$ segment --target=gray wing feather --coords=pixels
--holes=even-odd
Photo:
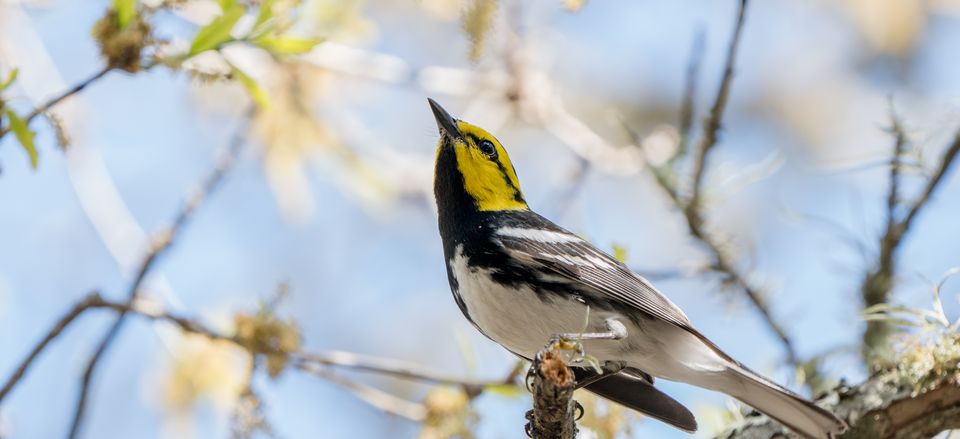
[[[684,328],[692,328],[692,324],[682,311],[648,282],[614,258],[581,239],[558,242],[546,242],[517,237],[497,236],[505,252],[517,261],[554,277],[558,276],[588,292],[592,292],[602,298],[630,306],[645,314],[671,323]]]

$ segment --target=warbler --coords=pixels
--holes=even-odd
[[[549,341],[563,334],[581,336],[583,349],[601,365],[602,373],[590,367],[573,367],[580,387],[688,432],[697,430],[696,419],[685,407],[653,386],[655,376],[729,394],[808,438],[828,438],[846,430],[845,423],[826,410],[743,366],[694,328],[686,314],[644,279],[613,257],[531,210],[524,199],[516,172],[502,143],[478,126],[454,119],[435,101],[428,99],[441,134],[436,152],[434,188],[448,279],[455,301],[464,315],[482,334],[519,356],[531,360]]]

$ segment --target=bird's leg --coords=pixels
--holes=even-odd
[[[579,333],[563,333],[557,334],[552,338],[558,342],[568,341],[566,342],[573,342],[587,340],[621,340],[627,337],[627,331],[625,325],[615,318],[606,318],[605,322],[608,332],[595,332],[591,333],[587,332]]]

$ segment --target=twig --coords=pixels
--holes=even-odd
[[[144,258],[126,293],[127,302],[132,304],[138,297],[144,280],[154,267],[156,262],[173,244],[184,226],[211,192],[215,190],[225,175],[229,171],[245,144],[244,139],[247,123],[254,110],[246,111],[244,120],[233,134],[224,152],[211,172],[204,180],[198,191],[188,197],[168,228],[159,235]],[[88,361],[81,380],[81,387],[75,407],[74,415],[69,435],[71,439],[76,438],[81,428],[86,409],[87,400],[94,375],[101,359],[123,327],[125,321],[126,311],[121,310],[116,319],[99,343],[94,353]]]
[[[92,292],[83,299],[75,304],[54,326],[41,340],[20,364],[8,379],[0,391],[0,405],[24,376],[37,358],[49,345],[55,339],[82,314],[91,309],[102,308],[108,308],[120,313],[132,312],[148,318],[168,321],[178,326],[185,331],[200,334],[212,339],[228,340],[233,341],[231,337],[220,335],[189,319],[164,313],[160,314],[152,313],[137,309],[130,303],[126,304],[106,301],[96,292]]]
[[[713,258],[712,270],[726,275],[729,282],[737,286],[760,314],[765,323],[780,341],[786,352],[788,362],[794,366],[798,366],[800,361],[792,342],[786,331],[775,319],[760,290],[753,286],[736,267],[731,258],[716,239],[705,231],[702,210],[703,179],[708,155],[717,142],[724,112],[728,99],[734,71],[734,65],[744,22],[748,0],[740,0],[732,37],[729,46],[720,85],[703,129],[703,134],[694,152],[694,169],[692,177],[690,198],[682,205],[690,234],[707,247]]]
[[[740,0],[737,16],[726,59],[723,73],[718,91],[703,129],[703,136],[697,145],[695,152],[693,177],[691,189],[692,193],[687,205],[687,210],[696,210],[700,208],[702,193],[702,182],[706,167],[707,156],[718,140],[718,133],[722,125],[723,114],[726,106],[734,72],[734,65],[744,21],[747,4],[747,0]]]
[[[694,167],[690,185],[691,195],[686,200],[681,196],[679,190],[664,169],[657,168],[652,170],[656,181],[669,197],[676,207],[683,211],[689,234],[706,247],[712,259],[709,269],[724,276],[726,281],[741,290],[752,305],[760,314],[764,322],[778,339],[786,352],[787,360],[793,366],[799,366],[801,362],[791,339],[784,328],[776,321],[760,290],[751,284],[736,266],[732,258],[717,239],[706,231],[703,217],[702,188],[708,154],[716,144],[733,77],[736,56],[744,23],[747,0],[740,0],[732,37],[728,50],[720,86],[703,129],[703,134],[694,151]],[[683,113],[693,112],[692,99],[688,109],[686,101],[681,110],[681,124],[686,123],[687,116]],[[691,61],[687,74],[691,76],[698,62]],[[636,134],[629,130],[636,146],[642,143]],[[684,96],[691,96],[693,92],[688,90]],[[698,56],[695,50],[692,56]],[[688,82],[688,88],[693,86]]]
[[[905,233],[910,227],[915,218],[927,203],[960,152],[960,130],[955,135],[953,141],[944,154],[937,169],[933,175],[928,181],[921,195],[915,199],[901,223],[902,233]]]
[[[78,83],[59,95],[58,95],[31,111],[25,119],[25,123],[29,125],[30,122],[38,116],[48,111],[53,107],[57,105],[65,99],[78,93],[110,72],[113,68],[109,66],[105,66],[90,77]],[[3,138],[9,131],[9,129],[0,127],[0,138]]]
[[[428,370],[417,364],[394,359],[371,356],[349,352],[339,351],[330,351],[322,353],[298,353],[291,355],[294,365],[298,366],[311,364],[316,365],[341,367],[356,370],[370,372],[423,382],[452,385],[463,387],[468,394],[473,394],[480,391],[487,386],[509,384],[513,383],[515,377],[509,375],[506,379],[494,380],[471,379],[445,374]]]
[[[533,375],[532,387],[533,395],[533,413],[528,425],[528,434],[531,438],[542,439],[574,439],[577,430],[575,420],[575,404],[572,398],[576,382],[573,373],[566,365],[558,348],[551,346],[537,354],[531,368]]]
[[[880,246],[875,266],[864,278],[861,289],[864,308],[886,302],[893,287],[893,282],[896,272],[896,263],[895,254],[903,240],[910,230],[914,220],[931,199],[934,192],[949,170],[960,151],[960,129],[956,133],[952,142],[947,148],[934,172],[927,181],[922,191],[912,202],[903,204],[909,206],[901,219],[897,219],[896,210],[900,205],[898,189],[899,185],[899,158],[902,154],[906,140],[900,124],[894,116],[892,131],[895,135],[894,154],[891,164],[889,187],[887,199],[887,219],[885,231],[880,240]],[[869,366],[883,359],[886,341],[892,327],[885,321],[870,321],[864,334],[862,356]]]

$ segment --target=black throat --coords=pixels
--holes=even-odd
[[[451,257],[458,238],[470,235],[471,231],[482,223],[483,216],[472,197],[468,194],[465,188],[464,178],[457,165],[456,153],[449,137],[444,135],[437,155],[434,186],[434,193],[438,209],[439,229],[444,248],[445,257]]]

